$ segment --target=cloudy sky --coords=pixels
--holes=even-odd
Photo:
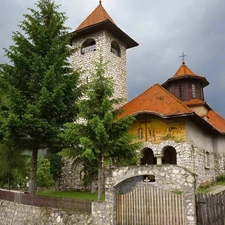
[[[206,77],[210,84],[205,90],[205,99],[210,106],[218,113],[225,118],[225,0],[159,0],[155,1],[149,0],[102,0],[103,6],[119,27],[137,42],[139,46],[128,50],[127,55],[128,79],[128,96],[130,100],[154,84],[157,83],[161,84],[174,74],[180,66],[182,62],[181,56],[183,51],[187,56],[185,59],[186,64],[194,73]],[[0,7],[0,63],[8,62],[4,55],[3,47],[8,48],[12,43],[12,32],[18,30],[19,23],[23,18],[23,14],[28,12],[27,7],[35,8],[34,4],[38,0],[1,0]],[[67,24],[73,31],[95,8],[99,4],[99,0],[55,0],[55,3],[61,5],[59,11],[65,12],[68,18]]]

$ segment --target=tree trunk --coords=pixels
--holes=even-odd
[[[38,148],[35,147],[32,152],[31,166],[30,173],[30,179],[28,191],[31,194],[35,194],[36,188],[36,178],[37,164]]]
[[[101,154],[100,155],[98,159],[98,201],[102,201],[102,197],[103,191],[102,189],[103,185],[103,158]]]

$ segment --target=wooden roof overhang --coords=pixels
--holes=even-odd
[[[168,87],[169,84],[180,80],[199,80],[204,88],[205,87],[208,85],[209,85],[209,83],[205,77],[197,76],[188,75],[185,75],[177,77],[172,77],[170,78],[161,85],[165,88]]]
[[[139,44],[130,37],[113,23],[109,20],[108,19],[106,20],[96,24],[91,25],[87,27],[83,28],[79,30],[75,30],[72,34],[71,40],[70,44],[72,45],[73,40],[90,34],[90,33],[94,33],[102,30],[106,30],[112,34],[118,39],[125,44],[126,48],[127,49],[138,46]]]

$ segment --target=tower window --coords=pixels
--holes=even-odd
[[[96,43],[94,39],[92,39],[90,38],[86,40],[82,45],[81,50],[81,54],[85,54],[91,52],[96,51]]]
[[[121,56],[121,52],[120,47],[118,43],[114,41],[112,41],[111,46],[111,52],[117,56],[120,57]]]
[[[196,96],[196,89],[195,84],[192,84],[192,97],[195,98]]]
[[[183,97],[183,92],[182,85],[179,85],[179,97]]]

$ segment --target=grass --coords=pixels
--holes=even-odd
[[[97,201],[97,193],[94,193],[82,191],[56,191],[52,189],[51,190],[41,191],[40,191],[35,194],[42,196],[54,197],[65,198],[75,199],[90,200]]]
[[[198,187],[197,190],[198,193],[208,193],[209,192],[211,187],[218,185],[225,185],[225,181],[217,181],[213,182],[208,185]]]

